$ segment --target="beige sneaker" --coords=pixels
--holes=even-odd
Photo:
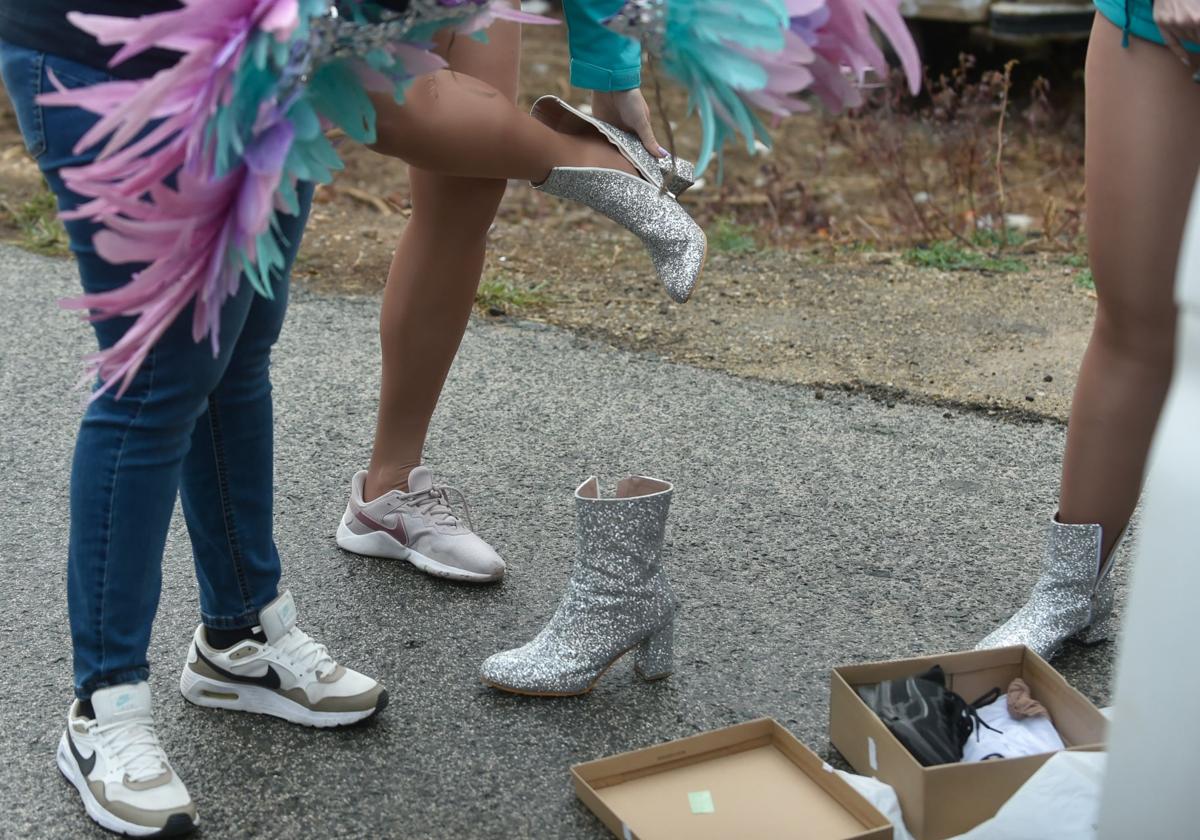
[[[459,517],[450,504],[449,494],[456,494],[465,501],[460,491],[447,487],[433,485],[431,474],[425,466],[418,466],[409,475],[409,493],[391,491],[370,502],[362,500],[366,471],[359,471],[352,480],[349,504],[337,530],[337,544],[347,551],[366,556],[404,560],[430,575],[465,582],[488,582],[502,579],[506,569],[505,563],[491,546],[472,531]]]
[[[199,706],[272,715],[298,724],[315,727],[334,727],[354,724],[374,716],[387,706],[388,694],[376,680],[338,664],[323,646],[296,627],[296,609],[290,592],[285,592],[258,613],[263,642],[248,638],[223,651],[209,646],[203,624],[196,629],[179,685],[184,698]]]
[[[89,817],[107,830],[133,837],[172,837],[190,833],[199,824],[196,809],[185,786],[175,773],[157,739],[151,708],[151,691],[145,681],[97,690],[90,698],[96,716],[92,719],[82,716],[79,700],[72,704],[68,714],[67,727],[60,740],[57,752],[57,766],[79,793]]]

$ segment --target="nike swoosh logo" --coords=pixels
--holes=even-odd
[[[86,779],[92,771],[96,762],[96,755],[94,751],[92,755],[85,759],[78,750],[68,730],[67,737],[70,750],[81,772]]]
[[[278,674],[272,666],[268,663],[266,673],[258,676],[245,676],[236,674],[221,668],[205,656],[201,650],[197,647],[196,651],[198,658],[216,673],[232,682],[259,686],[271,689],[280,689],[281,681]]]
[[[396,527],[390,528],[375,520],[360,510],[354,510],[354,517],[362,524],[371,529],[381,531],[390,535],[403,545],[407,547],[409,541],[407,533],[402,520],[398,518]]]

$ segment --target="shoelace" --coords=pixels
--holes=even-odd
[[[147,717],[102,725],[92,724],[91,731],[99,740],[106,753],[111,753],[118,765],[124,767],[126,777],[135,782],[150,780],[163,773],[167,765],[167,759],[154,730],[152,720]]]
[[[432,517],[437,524],[452,527],[458,525],[460,521],[450,504],[450,494],[454,494],[461,503],[468,529],[473,529],[469,507],[465,494],[461,490],[445,485],[436,485],[429,490],[419,494],[413,494],[411,500],[421,514]]]
[[[989,705],[999,699],[1001,693],[998,688],[993,688],[976,700],[965,707],[963,714],[969,726],[968,736],[974,734],[978,742],[980,735],[980,727],[985,728],[997,734],[1003,734],[1001,730],[991,726],[983,720],[978,711],[981,707]]]
[[[274,646],[305,673],[314,672],[321,677],[333,671],[338,663],[329,654],[325,645],[318,643],[298,628],[294,627]]]

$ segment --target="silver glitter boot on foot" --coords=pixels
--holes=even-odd
[[[672,633],[677,604],[661,563],[662,542],[673,489],[671,483],[638,475],[620,481],[614,498],[600,498],[597,478],[589,478],[576,490],[577,532],[576,559],[567,590],[552,619],[534,639],[522,647],[493,655],[483,663],[480,674],[485,685],[513,693],[540,696],[573,696],[589,692],[606,670],[624,654],[636,649],[635,671],[645,680],[657,680],[672,672]]]
[[[578,111],[552,95],[539,98],[532,108],[532,116],[556,131],[567,134],[600,133],[639,171],[639,177],[614,169],[594,167],[555,167],[543,183],[533,185],[538,190],[586,205],[625,227],[641,239],[650,255],[660,281],[672,299],[681,303],[689,300],[706,258],[707,240],[702,230],[675,198],[693,184],[693,165],[681,159],[658,159],[650,155],[636,136]]]
[[[1027,602],[1004,624],[980,642],[977,650],[1024,644],[1048,660],[1058,653],[1066,641],[1073,638],[1085,644],[1094,644],[1107,640],[1112,634],[1112,611],[1115,593],[1115,583],[1112,575],[1115,559],[1125,536],[1124,531],[1102,565],[1101,560],[1103,537],[1101,525],[1092,524],[1062,524],[1055,518],[1048,529],[1041,576],[1035,585]]]

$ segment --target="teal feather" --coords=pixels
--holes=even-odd
[[[273,100],[278,89],[278,73],[270,64],[260,61],[256,51],[252,49],[247,51],[231,84],[231,94],[212,117],[208,127],[218,175],[223,175],[238,164],[263,105]],[[273,39],[258,37],[257,43]]]
[[[332,144],[323,132],[320,119],[312,103],[306,98],[301,98],[292,105],[287,116],[294,129],[294,141],[285,162],[284,171],[290,178],[324,184],[332,183],[334,172],[343,169],[343,164]],[[285,196],[288,206],[294,210],[299,206],[287,176],[283,182],[289,186]]]
[[[357,142],[368,145],[376,141],[376,116],[374,108],[357,74],[346,61],[334,61],[320,67],[310,77],[307,92],[310,101],[319,113],[344,130],[349,137]]]
[[[727,141],[740,134],[749,150],[753,151],[756,141],[770,143],[766,126],[741,97],[740,92],[762,89],[768,82],[768,71],[746,51],[778,52],[784,48],[789,15],[782,0],[673,0],[668,6],[662,61],[666,70],[689,90],[689,107],[701,118],[702,134],[696,170],[703,171]]]
[[[277,216],[272,219],[271,228],[255,238],[256,260],[252,261],[242,254],[243,272],[256,292],[268,299],[273,299],[272,276],[281,276],[286,263],[281,238],[278,233],[278,221]]]

